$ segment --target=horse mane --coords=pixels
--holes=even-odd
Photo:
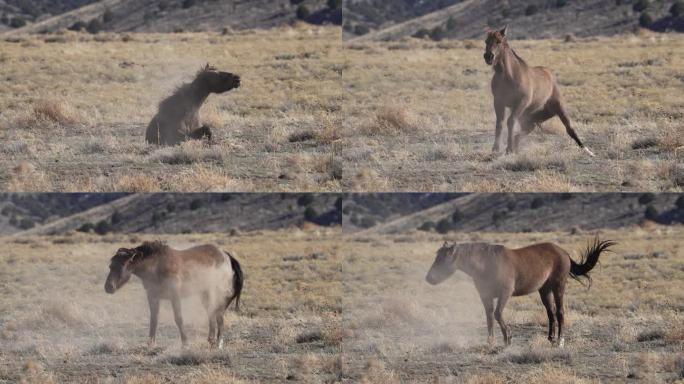
[[[192,94],[194,90],[195,83],[198,78],[205,73],[218,70],[215,67],[208,65],[201,68],[196,74],[192,81],[183,83],[176,87],[172,94],[164,99],[159,103],[159,109],[161,110],[167,108],[174,109],[178,106],[179,100],[187,100],[191,99]]]
[[[146,241],[141,245],[134,249],[141,253],[143,258],[148,257],[161,252],[165,251],[168,247],[166,243],[157,239],[156,241]]]

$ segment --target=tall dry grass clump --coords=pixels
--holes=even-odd
[[[382,106],[377,111],[370,122],[361,128],[362,133],[370,136],[383,135],[393,135],[410,132],[415,130],[417,126],[416,117],[404,106]]]

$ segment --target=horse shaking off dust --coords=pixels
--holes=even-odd
[[[133,249],[120,248],[111,259],[110,270],[104,288],[107,293],[113,294],[127,282],[133,274],[141,279],[147,294],[150,312],[149,337],[148,345],[154,348],[160,301],[166,299],[171,301],[176,324],[180,332],[182,344],[187,346],[187,339],[183,326],[181,307],[181,299],[193,295],[199,295],[208,315],[209,325],[208,341],[212,347],[222,348],[222,334],[225,311],[234,299],[236,310],[239,310],[239,302],[244,280],[240,264],[229,253],[221,251],[213,245],[202,245],[183,250],[175,250],[161,242],[146,242]]]
[[[565,250],[552,243],[537,244],[518,249],[510,249],[503,246],[483,243],[450,244],[446,242],[438,251],[436,258],[426,277],[427,282],[433,285],[439,284],[450,276],[457,270],[463,271],[472,278],[485,309],[488,329],[488,341],[491,345],[494,341],[493,320],[498,321],[506,346],[511,344],[511,333],[503,318],[503,310],[511,296],[522,296],[538,291],[548,316],[548,339],[553,344],[558,340],[558,346],[564,346],[563,332],[564,316],[563,296],[568,275],[578,281],[581,275],[590,280],[589,273],[597,263],[600,254],[617,243],[610,241],[601,241],[597,238],[587,248],[580,263],[573,261]],[[556,337],[556,323],[558,328],[558,339]],[[493,299],[497,299],[496,308]]]
[[[564,125],[569,136],[584,150],[590,155],[595,156],[582,142],[572,127],[557,84],[553,75],[547,68],[539,66],[535,67],[530,66],[509,47],[506,34],[507,28],[496,31],[488,30],[484,58],[485,62],[493,67],[495,72],[491,82],[496,118],[496,128],[493,152],[499,151],[502,128],[506,107],[511,111],[507,121],[508,135],[507,153],[518,152],[520,138],[529,134],[537,125],[557,115]],[[513,133],[516,120],[520,125],[521,129],[519,134],[514,137]]]
[[[201,126],[199,112],[202,105],[211,93],[220,94],[231,90],[240,87],[241,81],[239,76],[226,72],[221,72],[207,64],[205,68],[199,71],[193,81],[179,87],[173,95],[163,100],[159,105],[158,112],[148,126],[146,133],[146,141],[151,144],[162,145],[176,145],[188,139],[196,139],[200,140],[205,138],[211,141],[212,135],[209,126]]]

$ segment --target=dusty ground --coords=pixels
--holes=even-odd
[[[339,377],[341,368],[340,352],[341,280],[337,241],[339,230],[308,229],[247,234],[235,237],[220,234],[143,237],[124,235],[77,235],[50,237],[3,238],[4,247],[0,258],[0,382],[48,383],[53,382],[137,383],[192,382],[201,383],[284,382],[287,378],[303,382],[330,382]],[[246,276],[241,313],[237,314],[231,309],[226,314],[226,348],[221,352],[209,350],[206,340],[207,327],[203,309],[197,300],[185,300],[183,310],[191,342],[188,350],[182,350],[169,303],[162,303],[157,349],[150,351],[146,346],[148,316],[144,290],[136,277],[114,295],[107,295],[102,288],[108,271],[109,259],[118,248],[161,237],[177,247],[212,241],[237,254]]]
[[[600,237],[619,241],[614,253],[605,254],[593,274],[593,284],[589,290],[575,281],[569,281],[566,293],[566,349],[551,348],[546,338],[546,314],[537,295],[513,298],[504,313],[512,329],[512,347],[503,348],[500,331],[496,329],[496,347],[487,347],[485,315],[472,282],[460,271],[439,286],[431,286],[423,280],[445,238],[437,235],[414,232],[392,236],[350,237],[342,253],[344,262],[344,368],[350,382],[385,383],[509,383],[670,382],[684,379],[684,324],[681,313],[684,308],[684,249],[681,243],[684,227],[636,227],[602,232]],[[552,233],[498,234],[490,233],[478,235],[451,234],[449,240],[496,242],[514,247],[551,240],[567,250],[576,258],[592,238],[593,233]]]
[[[304,191],[339,190],[342,170],[337,158],[340,97],[340,28],[301,27],[248,31],[225,35],[217,33],[178,34],[102,34],[94,36],[77,34],[13,37],[0,41],[0,140],[4,143],[0,152],[0,189],[12,191],[253,191]],[[240,74],[243,80],[241,88],[222,95],[212,95],[203,109],[203,122],[213,126],[217,144],[211,146],[192,143],[179,147],[162,149],[144,144],[144,132],[161,99],[171,94],[178,85],[192,79],[197,70],[208,62],[220,69]]]
[[[513,27],[511,46],[530,64],[547,66],[556,74],[578,134],[597,155],[594,160],[585,155],[566,134],[558,118],[546,123],[521,144],[522,154],[491,156],[495,119],[490,88],[492,69],[484,65],[484,41],[448,41],[437,43],[411,39],[400,42],[370,43],[348,43],[345,50],[346,65],[343,75],[343,83],[350,96],[344,106],[344,187],[355,191],[614,191],[618,190],[681,191],[684,184],[684,149],[680,149],[678,169],[675,149],[684,146],[684,127],[682,123],[684,104],[684,75],[680,64],[684,59],[684,36],[674,34],[628,35],[611,38],[592,38],[566,42],[558,40],[516,40]]]

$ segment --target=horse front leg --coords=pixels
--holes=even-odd
[[[500,146],[501,136],[503,128],[503,123],[505,115],[505,104],[501,101],[495,98],[494,105],[496,117],[495,139],[492,151],[494,154],[500,150]]]
[[[494,302],[493,304],[494,299],[491,297],[485,297],[481,295],[480,297],[484,307],[486,315],[487,327],[488,332],[488,336],[487,340],[489,345],[494,345],[494,333],[493,329],[494,315]]]
[[[174,314],[174,319],[179,331],[181,337],[181,341],[183,346],[187,346],[187,337],[184,330],[182,315],[181,306],[181,302],[180,295],[175,291],[172,295],[171,301]]]
[[[150,309],[149,335],[148,342],[148,347],[153,349],[156,345],[156,331],[158,323],[158,316],[159,312],[160,300],[158,296],[148,291],[147,293],[149,309]]]
[[[511,113],[507,121],[508,133],[506,154],[510,154],[515,151],[514,134],[514,130],[516,122],[519,121],[522,116],[523,112],[527,106],[530,101],[526,99],[520,101],[513,109],[512,107]]]

